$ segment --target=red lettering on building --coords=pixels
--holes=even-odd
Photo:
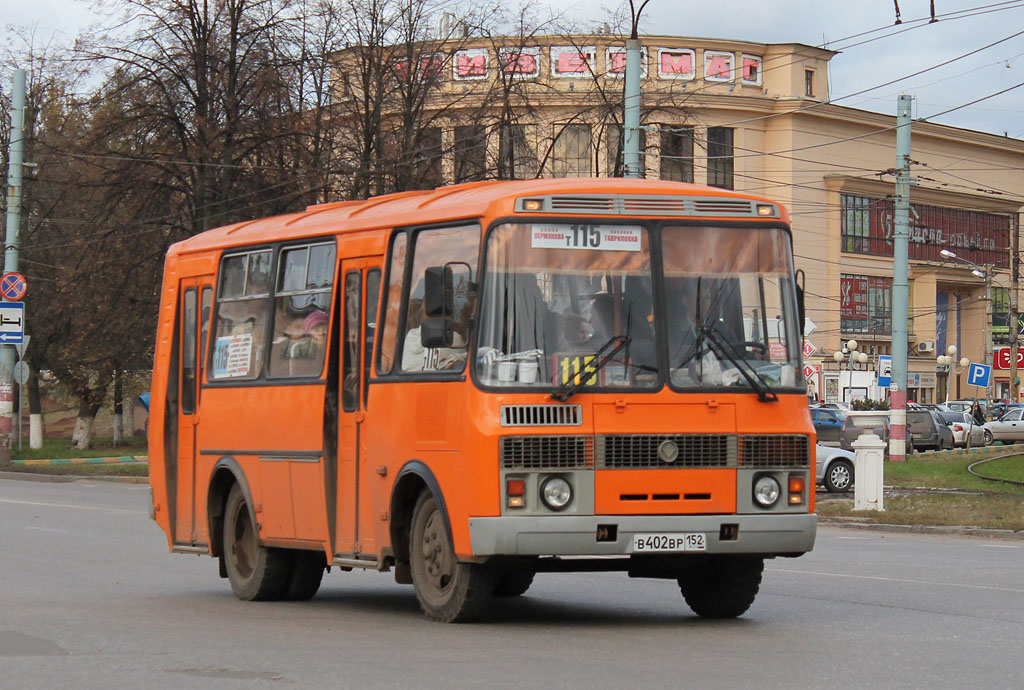
[[[660,72],[664,74],[679,75],[693,75],[693,70],[692,55],[689,53],[680,53],[662,52],[660,56]]]
[[[538,71],[537,58],[535,55],[524,53],[515,53],[511,52],[504,55],[504,64],[503,69],[506,74],[534,74]]]
[[[586,69],[587,59],[587,55],[582,53],[577,53],[567,52],[559,54],[558,58],[557,69],[558,73],[571,74],[584,73]]]
[[[625,52],[614,52],[608,54],[609,62],[608,72],[615,74],[620,74],[625,72],[627,59]]]
[[[487,55],[483,54],[479,55],[473,55],[459,54],[456,59],[456,73],[458,77],[462,77],[485,76],[487,68]]]
[[[731,67],[731,61],[728,56],[722,55],[714,55],[709,57],[707,65],[707,77],[720,78],[726,79],[730,77]]]

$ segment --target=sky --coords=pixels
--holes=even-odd
[[[894,115],[898,94],[907,93],[915,97],[915,118],[1024,139],[1024,0],[897,0],[904,23],[896,27],[894,0],[650,0],[642,15],[641,34],[735,39],[766,43],[804,43],[840,51],[830,62],[830,89],[833,101],[846,106]],[[88,0],[0,0],[0,24],[34,25],[38,36],[57,30],[70,39],[97,18]],[[619,0],[539,0],[539,6],[546,2],[566,19],[585,24],[606,21]],[[1000,40],[999,44],[942,66],[937,66]],[[929,24],[930,3],[934,4],[938,21]],[[5,26],[0,28],[0,39],[10,34]],[[895,84],[879,86],[899,78]]]

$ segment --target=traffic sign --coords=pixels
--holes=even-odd
[[[971,363],[968,372],[968,385],[977,386],[987,388],[989,384],[992,369],[991,366],[977,363]]]
[[[0,344],[15,344],[24,342],[25,318],[25,305],[21,302],[0,302]]]
[[[878,386],[884,388],[888,387],[891,383],[892,361],[891,355],[878,355]]]
[[[810,379],[820,372],[819,367],[811,365],[805,365],[803,369],[804,374],[806,379]]]
[[[817,351],[817,347],[812,343],[808,340],[805,340],[803,344],[802,350],[804,357],[810,357],[813,353]]]
[[[0,294],[5,299],[11,301],[20,301],[25,295],[27,291],[27,281],[20,273],[14,272],[8,272],[0,276]]]
[[[29,374],[29,367],[27,363],[23,361],[19,361],[15,363],[13,370],[13,377],[16,383],[23,385],[28,382]]]

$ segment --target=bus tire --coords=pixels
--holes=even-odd
[[[235,483],[228,496],[225,511],[223,545],[227,575],[233,591],[239,599],[247,601],[264,601],[280,599],[288,582],[288,576],[291,560],[287,551],[266,547],[260,544],[257,529],[241,488]]]
[[[684,571],[677,581],[685,600],[693,612],[704,618],[732,618],[743,614],[752,604],[759,589],[763,570],[763,558],[751,556],[707,556]]]
[[[295,550],[292,554],[290,571],[282,599],[290,601],[307,601],[315,595],[320,587],[326,566],[326,560],[323,552],[302,550]]]
[[[495,575],[493,569],[483,565],[457,562],[443,515],[433,495],[425,490],[419,497],[413,512],[410,540],[410,563],[414,589],[421,608],[429,619],[447,623],[471,621],[480,615],[494,591]]]
[[[513,597],[522,595],[528,590],[534,580],[535,574],[533,571],[526,571],[518,570],[516,571],[509,571],[501,573],[497,576],[493,594],[496,597]]]

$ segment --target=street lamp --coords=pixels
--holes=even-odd
[[[992,326],[993,310],[992,287],[992,265],[979,265],[972,261],[960,257],[950,250],[942,249],[939,253],[943,258],[954,259],[974,267],[971,271],[972,274],[984,280],[985,288],[986,312],[985,335],[985,363],[991,365],[993,358],[993,341]],[[991,378],[986,391],[986,409],[991,409],[991,401],[992,383]]]
[[[947,355],[939,355],[936,359],[937,366],[947,367],[945,370],[946,377],[945,394],[945,399],[947,403],[950,397],[949,392],[949,378],[952,373],[959,375],[970,365],[969,359],[965,357],[961,358],[958,363],[954,360],[957,352],[957,345],[950,345],[947,349]]]
[[[842,362],[848,358],[848,370],[847,379],[848,385],[844,388],[852,388],[852,372],[857,369],[856,364],[863,364],[868,362],[869,358],[868,354],[857,350],[858,344],[856,340],[851,339],[845,343],[842,349],[838,350],[833,353],[833,358],[840,366],[840,387],[843,388],[842,383]]]

